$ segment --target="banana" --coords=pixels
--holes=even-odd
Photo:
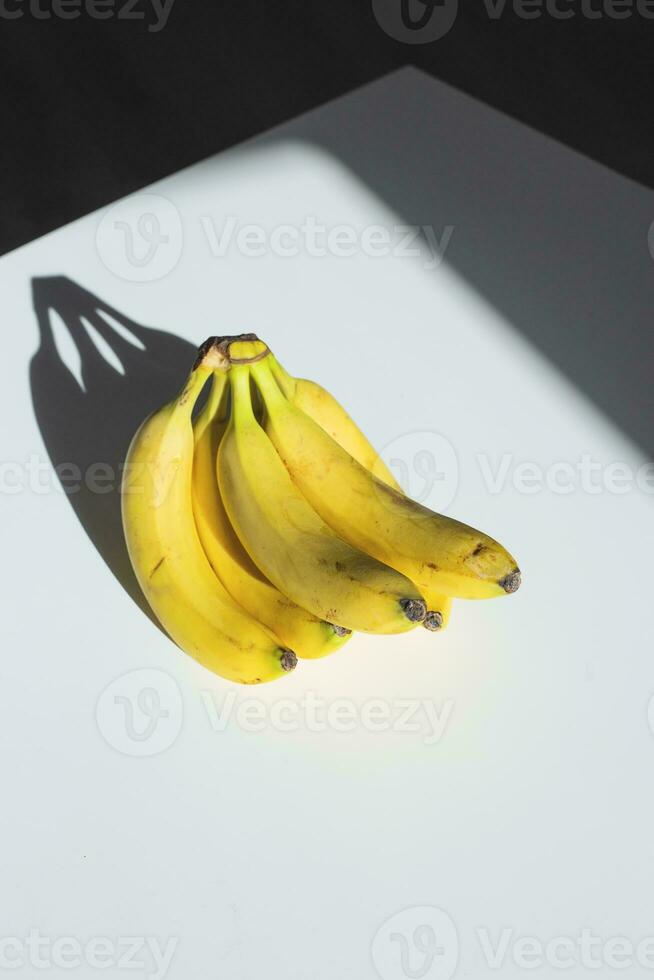
[[[296,486],[326,523],[342,538],[401,572],[413,581],[431,606],[433,597],[488,598],[516,591],[522,581],[515,560],[502,546],[488,536],[460,522],[433,512],[378,480],[310,418],[284,397],[265,358],[251,367],[252,375],[265,403],[267,433],[281,456]]]
[[[339,539],[318,516],[298,490],[254,414],[250,388],[250,371],[254,365],[238,363],[239,346],[230,347],[232,407],[230,422],[219,446],[217,464],[218,480],[224,504],[234,529],[254,562],[274,585],[317,617],[353,630],[384,633],[399,633],[412,628],[425,617],[426,606],[414,585],[401,575]]]
[[[334,652],[344,644],[351,634],[349,630],[320,620],[299,606],[276,588],[261,573],[245,550],[230,523],[221,498],[216,477],[216,459],[218,446],[228,420],[223,418],[228,387],[226,370],[216,369],[213,375],[211,391],[205,406],[194,422],[195,448],[193,466],[193,508],[197,527],[204,550],[214,571],[230,594],[247,612],[273,631],[285,645],[291,647],[301,658],[318,658]]]
[[[280,388],[288,400],[310,417],[364,467],[388,485],[402,493],[402,488],[374,448],[343,407],[326,389],[311,380],[294,378],[287,372],[271,353],[268,360],[272,372]]]
[[[329,391],[313,381],[295,378],[289,374],[271,352],[268,361],[272,373],[286,398],[311,418],[347,452],[365,468],[380,480],[399,492],[404,493],[402,488],[389,469],[351,417]],[[422,625],[430,631],[439,631],[447,626],[451,612],[452,599],[431,590],[428,598],[430,606]]]
[[[206,667],[229,680],[250,684],[273,680],[284,675],[295,667],[298,659],[292,651],[283,647],[269,630],[255,621],[233,601],[214,573],[205,555],[196,529],[192,507],[193,432],[191,418],[194,404],[215,364],[203,344],[198,361],[179,396],[147,419],[134,436],[127,456],[122,491],[123,524],[129,554],[139,583],[153,610],[173,640],[190,655]]]

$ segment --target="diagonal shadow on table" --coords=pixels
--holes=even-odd
[[[438,239],[449,226],[445,262],[456,271],[646,452],[654,458],[654,386],[651,382],[654,342],[651,324],[654,299],[654,192],[610,170],[416,69],[407,67],[261,136],[255,145],[264,147],[282,139],[300,141],[322,148],[340,161],[396,212],[406,226],[423,229],[418,254],[432,256],[434,243],[425,237],[425,229]],[[425,312],[425,326],[434,336],[452,326]]]
[[[137,427],[149,413],[171,398],[180,386],[184,365],[191,365],[197,350],[188,342],[172,334],[138,324],[65,276],[32,279],[33,304],[40,332],[40,345],[30,364],[30,382],[34,410],[45,446],[63,489],[87,535],[111,571],[140,608],[156,623],[136,581],[123,540],[120,506],[120,479],[127,448]],[[55,339],[54,315],[65,327],[79,355],[82,386],[62,358]],[[122,364],[122,374],[100,351],[103,346],[113,352],[111,359]]]

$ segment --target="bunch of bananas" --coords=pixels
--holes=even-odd
[[[270,681],[294,669],[298,658],[320,658],[340,648],[354,631],[397,634],[421,625],[436,632],[448,623],[452,598],[488,598],[515,591],[521,575],[512,556],[492,538],[460,522],[435,513],[407,497],[360,430],[334,398],[318,384],[290,376],[255,334],[211,339],[204,343],[180,395],[147,418],[134,436],[127,456],[122,491],[123,524],[129,554],[142,591],[167,632],[180,647],[218,675],[243,684]]]

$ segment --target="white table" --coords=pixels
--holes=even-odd
[[[334,113],[359,125],[365,100],[378,123],[397,85],[409,113],[433,90],[435,107],[446,104],[449,90],[412,72],[398,74],[258,140],[177,174],[129,200],[73,223],[7,256],[0,263],[4,348],[0,365],[3,414],[3,616],[0,702],[3,760],[1,938],[1,954],[23,966],[14,976],[34,976],[34,935],[54,977],[71,974],[65,963],[82,962],[77,976],[124,977],[127,936],[150,942],[132,956],[145,975],[184,980],[334,980],[522,976],[540,956],[550,976],[557,957],[572,956],[569,977],[586,975],[590,954],[608,977],[620,955],[631,957],[630,977],[649,975],[642,939],[654,934],[651,912],[654,728],[651,616],[654,480],[644,455],[521,337],[522,323],[501,316],[447,260],[439,265],[423,240],[415,257],[398,254],[398,226],[407,223],[336,158],[307,140],[307,131]],[[191,348],[211,333],[260,333],[292,372],[320,380],[340,398],[389,460],[404,460],[413,493],[426,490],[415,468],[437,462],[426,499],[501,539],[519,558],[525,583],[517,595],[497,602],[457,604],[447,633],[382,638],[358,636],[337,656],[301,666],[281,683],[245,690],[221,681],[183,655],[132,601],[82,526],[52,471],[47,447],[59,462],[107,461],[125,431],[184,377]],[[85,378],[62,315],[84,340],[79,316],[95,316],[86,292],[157,334],[142,332],[150,356],[128,344],[122,350],[125,377],[84,343]],[[110,508],[89,494],[73,501],[111,565],[121,574],[121,546]],[[42,325],[51,322],[63,362],[46,345],[32,376],[44,436],[35,419],[27,368],[40,343],[29,283],[34,277]],[[420,217],[454,251],[472,227],[452,211]],[[344,225],[323,256],[315,227]],[[454,93],[455,102],[492,121],[498,115]],[[167,949],[173,960],[156,972],[151,949]],[[511,122],[515,144],[542,139]],[[398,166],[397,186],[413,179]],[[534,269],[534,291],[548,269]],[[571,936],[573,947],[546,943]],[[124,249],[132,227],[132,262]],[[609,942],[624,936],[633,950]]]

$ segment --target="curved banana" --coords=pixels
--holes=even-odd
[[[139,583],[153,610],[173,640],[192,657],[219,675],[241,683],[259,683],[283,676],[295,667],[297,659],[293,652],[282,647],[270,631],[256,622],[232,600],[214,573],[203,551],[193,518],[191,485],[192,479],[193,439],[191,416],[195,401],[210,373],[210,368],[203,362],[196,365],[179,396],[147,419],[135,434],[128,452],[122,490],[122,515],[127,547]]]
[[[268,579],[297,603],[318,617],[353,630],[384,633],[398,633],[412,628],[425,617],[426,606],[413,584],[401,575],[339,539],[316,514],[294,484],[275,449],[255,417],[250,392],[250,366],[233,364],[230,374],[232,397],[232,415],[218,451],[218,478],[223,501],[233,526],[249,554]]]
[[[343,645],[351,635],[350,631],[320,620],[288,598],[263,576],[243,547],[231,525],[221,498],[216,476],[216,459],[218,446],[228,420],[222,417],[228,391],[227,372],[218,368],[214,373],[209,398],[193,424],[195,441],[193,469],[193,508],[197,527],[204,550],[214,571],[230,594],[247,612],[273,631],[283,643],[293,649],[301,658],[318,658],[333,653]]]
[[[252,366],[251,371],[265,403],[267,431],[298,488],[327,524],[341,537],[406,575],[415,583],[431,606],[431,597],[444,595],[463,598],[489,598],[516,591],[520,584],[520,573],[512,556],[492,538],[460,522],[433,512],[378,480],[354,459],[317,424],[284,397],[267,363],[265,358]]]
[[[331,393],[312,380],[293,378],[283,367],[271,352],[268,360],[272,373],[280,388],[289,401],[311,418],[347,452],[377,478],[400,493],[404,492],[388,467],[350,416]],[[429,631],[439,631],[447,626],[451,613],[452,599],[430,590],[428,598],[430,607],[422,624]]]
[[[328,390],[311,380],[294,378],[287,372],[271,353],[267,360],[278,385],[290,402],[303,411],[319,425],[355,459],[378,478],[399,492],[403,492],[402,488],[377,452],[346,411]]]

